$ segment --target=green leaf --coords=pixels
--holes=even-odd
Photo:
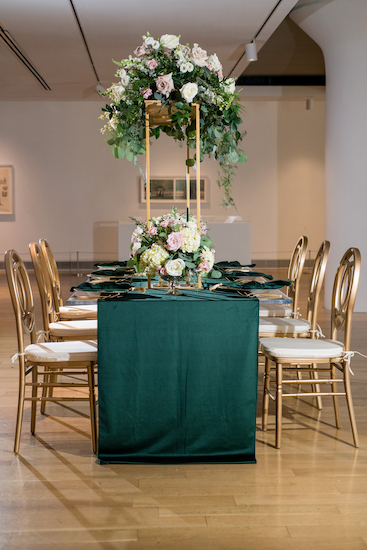
[[[134,157],[134,152],[129,149],[127,150],[126,151],[126,157],[128,161],[132,161]]]
[[[110,145],[110,146],[115,144],[116,140],[116,138],[110,138],[107,140],[107,144]]]
[[[218,279],[222,277],[222,276],[221,272],[218,271],[213,269],[210,273],[209,276],[212,278]]]
[[[125,153],[123,149],[119,147],[115,147],[113,153],[115,157],[115,158],[119,159],[124,158],[125,154]]]
[[[193,159],[187,159],[186,161],[186,165],[190,167],[194,166],[195,164],[195,160]]]
[[[247,161],[247,156],[244,154],[239,154],[238,162],[243,163]]]

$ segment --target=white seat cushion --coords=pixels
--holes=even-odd
[[[319,358],[337,358],[341,357],[344,348],[343,343],[334,340],[322,339],[285,338],[267,337],[259,339],[260,349],[266,356],[268,354],[276,358],[287,358],[287,357],[313,360]]]
[[[290,335],[294,334],[301,335],[305,335],[309,334],[310,327],[311,325],[309,321],[301,319],[287,318],[282,318],[272,317],[270,318],[261,318],[259,322],[259,334]]]
[[[91,319],[97,319],[97,305],[86,305],[84,306],[61,306],[59,309],[59,314],[60,320],[64,320]]]
[[[259,317],[286,317],[288,318],[292,316],[292,311],[293,311],[291,306],[286,304],[260,304],[259,309]]]
[[[77,320],[73,321],[61,321],[49,324],[50,333],[52,337],[76,337],[80,339],[92,339],[97,338],[97,320]]]
[[[61,342],[48,342],[37,344],[32,344],[26,347],[25,352],[25,359],[31,362],[38,362],[53,363],[70,361],[97,362],[97,340],[81,341],[73,340],[75,341]]]

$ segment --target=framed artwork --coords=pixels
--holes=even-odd
[[[0,168],[0,215],[9,214],[13,214],[13,167],[11,166],[2,165]]]
[[[168,201],[176,203],[182,203],[186,202],[186,179],[173,177],[164,177],[160,178],[150,178],[151,194],[151,202],[164,202]],[[200,197],[202,202],[208,202],[208,182],[206,176],[200,179]],[[190,200],[196,200],[196,178],[190,179]],[[143,178],[141,178],[141,202],[146,202],[146,192]]]

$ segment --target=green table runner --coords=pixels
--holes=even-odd
[[[169,296],[158,290],[152,290],[142,294],[129,294],[120,300],[98,301],[98,331],[99,355],[98,359],[99,395],[99,461],[110,463],[228,463],[255,462],[255,432],[257,388],[258,299],[216,295],[208,291],[184,290],[184,296]]]

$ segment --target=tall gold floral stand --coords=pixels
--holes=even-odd
[[[151,100],[145,100],[145,126],[146,148],[146,213],[148,230],[150,227],[150,220],[151,216],[150,211],[151,186],[150,185],[150,153],[149,130],[150,126],[168,126],[172,125],[171,116],[168,105],[163,105],[161,101]],[[201,201],[200,176],[200,103],[191,103],[191,117],[196,123],[196,190],[197,212],[197,226],[200,233]],[[186,184],[187,214],[187,220],[189,219],[190,207],[190,175],[189,166],[186,164]],[[171,107],[171,113],[175,112],[175,108],[173,104]],[[189,160],[189,149],[187,146],[187,157]],[[200,277],[198,283],[199,289],[201,286]],[[148,279],[148,285],[150,288],[150,276]]]

